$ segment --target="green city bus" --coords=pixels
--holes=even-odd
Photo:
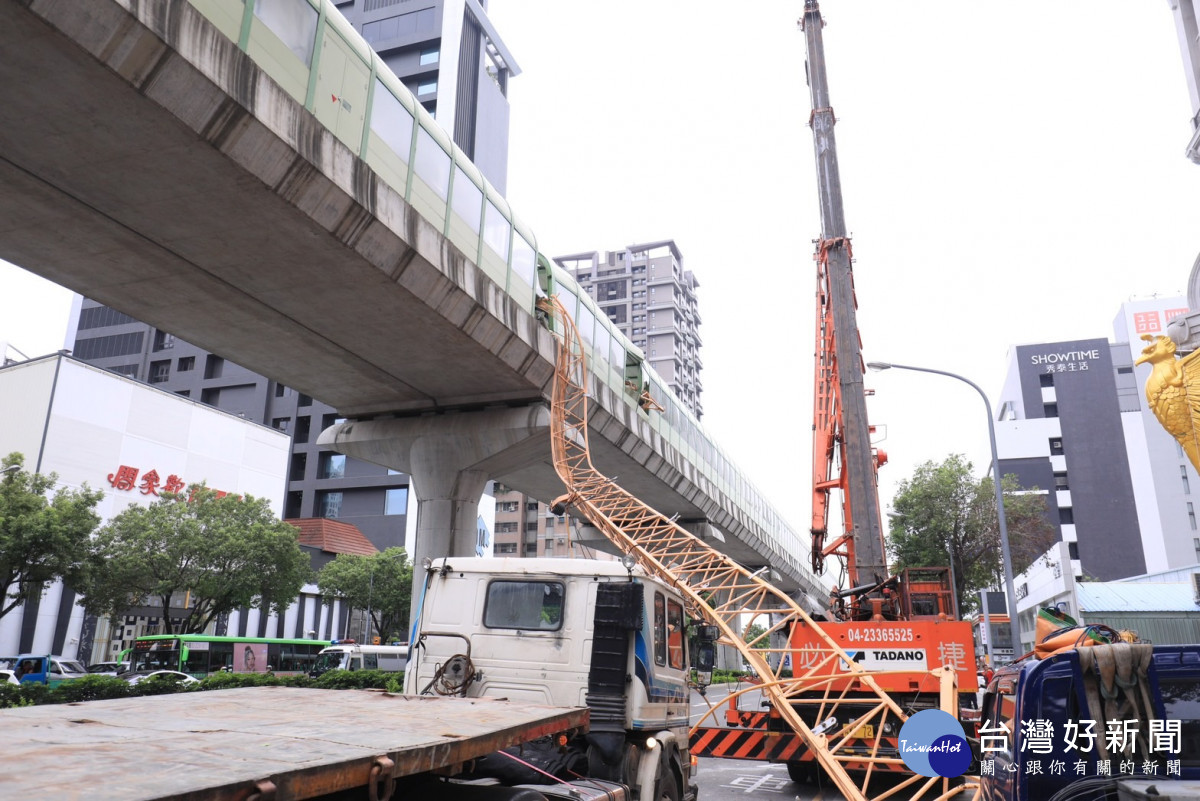
[[[175,670],[200,678],[215,672],[295,674],[307,674],[315,664],[320,651],[330,644],[326,641],[303,639],[243,637],[200,634],[169,634],[165,635],[148,635],[137,638],[129,655],[131,671]]]

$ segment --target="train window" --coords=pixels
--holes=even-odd
[[[479,230],[483,198],[482,190],[477,186],[464,171],[460,169],[455,172],[453,183],[452,207],[455,213],[478,234]]]
[[[607,361],[610,357],[611,335],[604,325],[598,322],[595,331],[595,352],[598,357]]]
[[[507,262],[508,258],[510,230],[510,224],[497,207],[489,200],[486,205],[486,210],[484,222],[484,238],[493,251],[499,255]]]
[[[417,174],[442,198],[446,199],[449,186],[451,161],[449,156],[433,138],[429,133],[422,128],[418,128],[416,154],[414,167]]]
[[[618,335],[614,334],[611,344],[609,360],[611,365],[620,370],[626,365],[626,359],[625,350]]]
[[[535,263],[536,255],[532,246],[521,236],[517,235],[514,239],[512,257],[512,270],[526,285],[533,286],[535,277]]]
[[[383,83],[377,79],[375,83],[375,90],[372,108],[371,129],[403,162],[408,163],[412,137],[413,117],[409,112]]]
[[[666,666],[667,640],[665,598],[661,593],[656,592],[654,596],[654,660],[657,665]]]
[[[593,314],[589,307],[584,304],[581,299],[579,312],[576,316],[576,322],[581,338],[586,345],[592,345],[594,341],[594,335],[595,319]]]
[[[564,308],[567,314],[572,320],[576,320],[576,315],[578,308],[578,301],[575,295],[569,290],[560,284],[557,291],[557,297]]]
[[[254,6],[254,14],[269,29],[307,66],[311,66],[318,20],[318,12],[305,0],[257,0]]]

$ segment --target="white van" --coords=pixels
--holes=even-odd
[[[319,653],[316,662],[309,675],[315,678],[330,670],[379,670],[387,672],[403,672],[406,666],[409,652],[408,645],[365,645],[354,643],[339,643],[325,648]]]

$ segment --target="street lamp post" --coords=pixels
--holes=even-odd
[[[987,415],[989,438],[991,453],[993,478],[1002,551],[1002,563],[1005,579],[1006,599],[1009,610],[1010,628],[1014,660],[1022,655],[1019,620],[1016,605],[1011,555],[1003,499],[1003,494],[995,431],[991,405],[984,391],[976,384],[963,376],[950,372],[928,368],[882,362],[871,362],[866,365],[871,370],[880,371],[892,368],[936,374],[956,379],[970,385],[983,399]]]

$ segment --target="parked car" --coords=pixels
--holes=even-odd
[[[7,669],[0,669],[0,685],[5,683],[19,686],[20,682],[16,677],[14,671]]]
[[[165,676],[173,678],[176,683],[183,684],[194,684],[199,683],[197,679],[185,673],[179,671],[167,670],[155,670],[151,671],[143,671],[127,672],[118,674],[118,677],[126,681],[131,685],[135,685],[146,679],[153,677]]]
[[[116,676],[129,670],[129,662],[101,662],[89,666],[87,669],[88,674],[97,675],[101,675]]]

